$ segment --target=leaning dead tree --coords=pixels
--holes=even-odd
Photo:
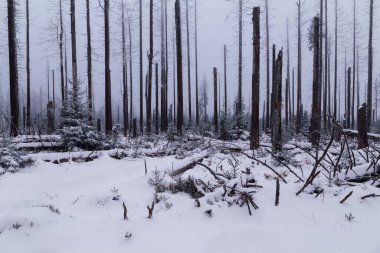
[[[175,5],[175,21],[176,37],[176,41],[177,63],[177,120],[177,132],[182,135],[183,125],[183,86],[182,53],[182,39],[181,22],[181,18],[180,1],[176,0]]]
[[[282,110],[282,79],[283,57],[283,53],[281,49],[278,54],[277,58],[274,62],[273,71],[272,97],[272,149],[274,153],[282,150],[282,126],[281,122]],[[275,56],[275,46],[273,46],[273,52]]]
[[[313,77],[312,100],[312,108],[311,123],[309,131],[309,135],[310,141],[313,146],[318,146],[320,139],[321,112],[321,104],[320,89],[321,87],[320,82],[321,82],[319,73],[320,69],[320,54],[319,56],[320,50],[320,38],[319,17],[315,17],[313,25],[313,47],[314,51],[313,70]]]
[[[259,133],[260,127],[259,123],[260,111],[260,94],[259,96],[260,90],[260,7],[253,7],[253,15],[252,19],[253,25],[253,58],[252,81],[252,105],[251,128],[251,139],[250,146],[251,150],[259,148],[260,144],[259,143]]]
[[[18,79],[17,52],[16,25],[16,4],[14,0],[8,0],[7,10],[8,12],[8,37],[9,71],[10,93],[11,122],[10,120],[11,126],[11,136],[18,136],[19,118],[19,102]]]

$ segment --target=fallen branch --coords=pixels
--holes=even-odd
[[[272,158],[273,156],[276,160],[277,161],[284,166],[294,175],[302,182],[304,182],[304,180],[300,177],[287,165],[278,158],[271,152],[267,149],[265,150],[272,155]]]
[[[367,195],[360,198],[363,200],[369,198],[373,198],[380,197],[380,195],[372,194]]]
[[[352,191],[344,197],[340,202],[342,205],[353,193],[353,191]]]
[[[204,158],[203,157],[198,159],[194,161],[193,161],[190,163],[181,168],[178,169],[170,173],[171,178],[172,177],[176,177],[184,173],[189,170],[194,168],[197,164],[202,162]]]
[[[305,190],[308,185],[312,184],[312,183],[316,177],[320,174],[321,171],[319,171],[313,175],[310,179],[311,180],[306,181],[306,182],[302,188],[296,193],[297,196]]]

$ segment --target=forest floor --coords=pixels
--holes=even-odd
[[[0,253],[19,253],[134,252],[229,253],[233,252],[244,253],[295,253],[299,252],[318,253],[322,252],[367,253],[380,253],[380,244],[378,233],[380,226],[380,198],[360,198],[370,194],[380,195],[380,189],[370,183],[332,184],[324,170],[302,194],[296,195],[304,184],[298,176],[305,182],[313,167],[313,160],[307,154],[298,152],[294,149],[287,154],[300,165],[290,167],[297,176],[291,173],[288,168],[278,165],[264,149],[258,159],[274,168],[276,173],[261,163],[255,162],[242,153],[231,153],[215,147],[223,143],[214,141],[179,155],[158,155],[165,144],[140,151],[140,155],[135,158],[131,154],[114,160],[116,151],[105,151],[96,153],[97,158],[88,162],[77,162],[71,161],[55,164],[47,160],[77,155],[73,153],[53,154],[42,153],[30,155],[36,160],[35,164],[14,174],[6,173],[0,177]],[[194,178],[198,197],[175,190],[181,180],[183,186],[188,178]],[[253,215],[249,215],[247,206],[240,198],[244,192],[251,195],[257,210],[250,206]],[[275,207],[276,179],[281,178],[279,204]],[[152,218],[148,219],[148,208],[156,200]],[[200,162],[188,169],[178,170],[195,161]],[[127,209],[127,220],[123,220],[123,201]],[[247,142],[232,143],[237,147],[247,147]],[[340,201],[352,191],[352,195],[342,205]],[[346,172],[342,177],[346,178],[351,174]],[[360,165],[355,173],[360,173]],[[314,194],[322,189],[322,193]]]

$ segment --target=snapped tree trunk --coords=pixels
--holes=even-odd
[[[272,149],[274,153],[282,150],[282,127],[281,123],[282,109],[282,76],[283,58],[283,54],[282,49],[278,54],[278,56],[274,63],[274,70],[273,74],[274,78],[273,80],[272,97]],[[274,51],[275,53],[275,46]]]
[[[251,128],[251,139],[250,146],[252,150],[259,148],[260,144],[259,143],[259,138],[260,126],[259,122],[260,112],[260,81],[260,8],[256,6],[253,10],[253,19],[252,17],[253,25],[253,59],[252,82],[252,105]]]
[[[313,70],[313,77],[312,100],[312,107],[311,124],[309,132],[310,143],[311,142],[313,146],[317,146],[319,144],[320,138],[321,111],[321,106],[320,91],[321,87],[320,72],[319,74],[320,68],[320,57],[319,53],[320,47],[319,42],[320,44],[320,38],[319,17],[315,17],[313,25],[313,43],[314,41],[313,47],[314,51]]]
[[[366,104],[363,104],[358,110],[358,135],[358,149],[368,148],[369,147],[368,140],[367,119],[367,111]],[[369,114],[368,117],[371,117],[371,114]]]

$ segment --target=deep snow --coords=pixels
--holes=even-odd
[[[80,253],[126,252],[141,253],[145,252],[218,253],[244,252],[271,253],[295,253],[299,252],[318,253],[324,252],[365,253],[380,253],[380,243],[378,232],[380,225],[380,200],[375,198],[360,200],[362,196],[373,193],[380,194],[379,189],[365,184],[359,184],[353,187],[328,187],[323,175],[317,179],[316,184],[322,186],[326,192],[317,198],[305,192],[296,197],[295,193],[303,186],[290,172],[286,177],[288,184],[281,183],[280,206],[274,206],[275,182],[272,172],[242,156],[237,156],[242,168],[250,167],[259,184],[263,186],[253,197],[259,207],[250,217],[246,207],[230,206],[214,193],[201,198],[201,208],[195,207],[194,201],[188,194],[161,194],[162,201],[155,208],[153,219],[147,219],[147,207],[154,199],[154,187],[148,184],[148,177],[155,168],[163,172],[179,167],[196,158],[201,157],[202,153],[196,153],[182,160],[175,159],[173,156],[161,158],[146,158],[149,175],[145,177],[144,158],[117,160],[109,157],[105,151],[100,158],[88,163],[65,163],[58,165],[38,160],[35,166],[23,170],[16,174],[6,174],[0,177],[0,253]],[[185,173],[184,177],[195,175],[209,179],[206,169],[199,166]],[[213,167],[227,156],[218,152],[203,162]],[[123,200],[128,208],[128,221],[124,221],[122,205]],[[343,205],[338,202],[353,189],[353,195]],[[119,201],[113,200],[115,187],[121,196]],[[355,218],[350,222],[346,219],[345,215],[351,213]],[[213,217],[209,217],[204,211],[212,208]],[[308,163],[306,157],[300,157],[301,162]],[[132,238],[125,238],[126,233],[132,233]],[[286,168],[279,168],[278,172],[286,172]],[[307,177],[309,171],[305,170],[303,175]]]

